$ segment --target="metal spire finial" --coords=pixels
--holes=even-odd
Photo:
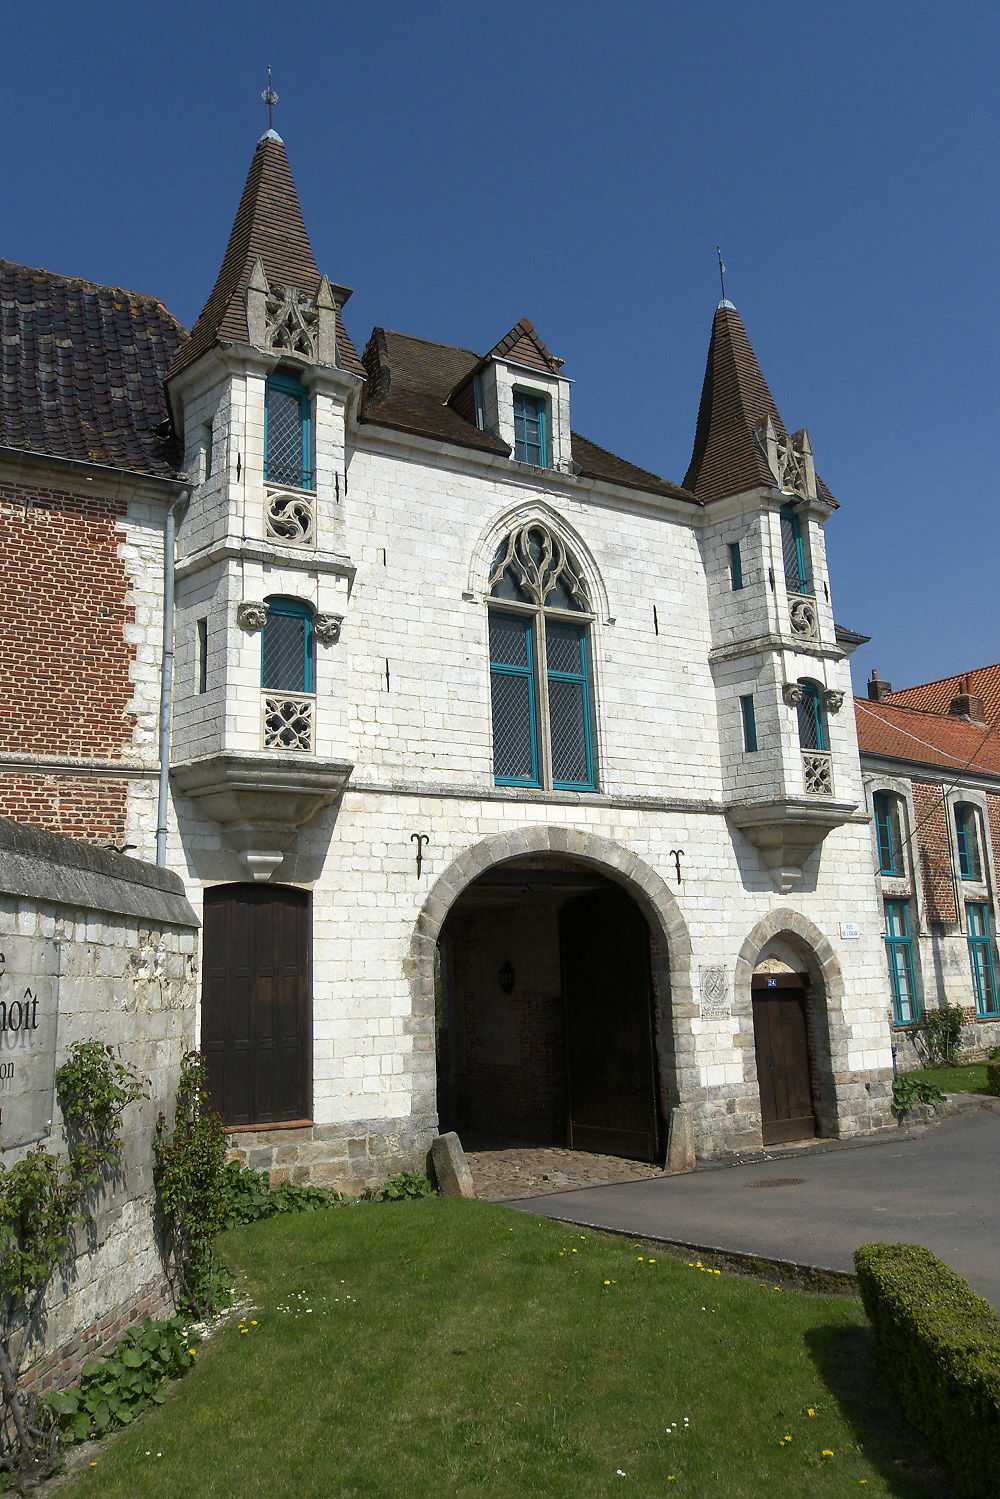
[[[262,92],[261,96],[263,101],[267,104],[269,117],[269,129],[273,129],[273,124],[272,113],[273,107],[278,101],[278,96],[271,86],[271,68],[269,64],[267,69],[268,77],[268,85],[266,90]]]
[[[721,252],[721,248],[717,244],[717,251],[720,275],[720,280],[722,292],[722,298],[724,302],[726,298],[724,280],[724,276],[726,268],[722,261]]]

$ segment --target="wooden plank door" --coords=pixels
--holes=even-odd
[[[202,1043],[213,1101],[227,1123],[253,1125],[305,1119],[310,1113],[311,1045],[311,992],[309,962],[309,893],[285,887],[230,885],[206,890],[204,901],[202,1003]]]
[[[625,893],[612,888],[587,894],[563,908],[559,918],[568,1061],[568,1144],[573,1148],[656,1162],[662,1160],[662,1131],[654,1037],[654,1017],[647,923],[636,905]]]
[[[816,1132],[805,1007],[806,995],[800,984],[758,988],[755,979],[752,990],[752,999],[756,1061],[760,1095],[763,1143],[767,1145],[812,1137]]]

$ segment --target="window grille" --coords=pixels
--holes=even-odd
[[[303,489],[313,488],[310,406],[308,393],[298,380],[290,376],[275,374],[267,379],[265,393],[265,480],[269,483]]]
[[[787,593],[799,595],[810,595],[813,590],[807,571],[805,551],[799,518],[792,506],[782,506],[780,514],[780,519],[784,573]]]

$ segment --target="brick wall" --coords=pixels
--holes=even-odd
[[[933,922],[956,921],[957,915],[947,808],[939,786],[915,780],[912,785],[914,811],[917,823],[916,844],[924,894],[927,919]]]
[[[126,814],[127,782],[116,778],[34,773],[0,768],[0,815],[24,824],[38,826],[70,837],[122,847],[126,841]]]
[[[135,622],[126,567],[120,555],[126,503],[102,495],[0,482],[0,743],[9,751],[30,755],[113,759],[130,750],[136,721],[132,712],[134,647],[127,642],[128,627]],[[90,778],[16,771],[0,772],[0,815],[75,837],[124,843],[126,787],[112,778]]]

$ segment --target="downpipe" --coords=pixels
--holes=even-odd
[[[169,768],[174,650],[174,582],[176,521],[177,511],[189,500],[190,490],[185,489],[171,505],[166,515],[163,549],[163,626],[160,699],[158,735],[159,769],[155,863],[159,867],[166,867],[167,818],[169,794]]]

